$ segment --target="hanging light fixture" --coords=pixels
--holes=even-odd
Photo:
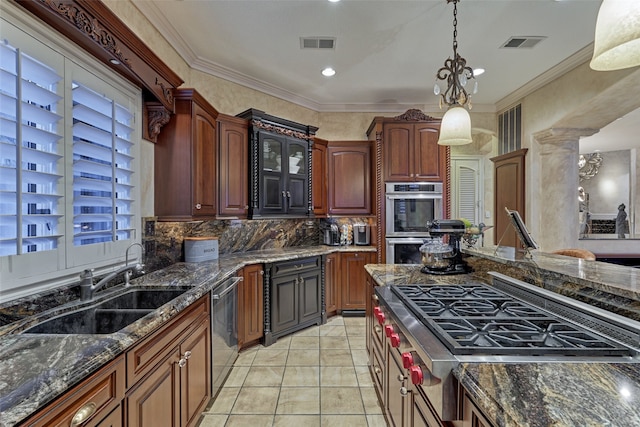
[[[595,33],[594,52],[590,65],[593,70],[602,71],[608,71],[628,68],[640,65],[640,0],[603,0],[597,17]]]
[[[440,109],[445,103],[449,107],[442,119],[438,145],[462,145],[472,143],[470,115],[465,107],[472,108],[470,101],[471,96],[465,89],[470,80],[474,80],[473,93],[477,93],[477,85],[472,68],[466,65],[466,60],[457,53],[457,3],[461,0],[445,0],[454,4],[453,18],[453,60],[450,56],[437,72],[434,93],[441,96],[440,103]],[[442,92],[438,81],[446,82],[447,88]]]

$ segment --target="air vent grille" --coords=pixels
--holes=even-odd
[[[532,48],[547,37],[541,36],[513,36],[500,47],[507,48]]]
[[[335,49],[335,44],[336,38],[332,37],[301,37],[300,39],[301,49]]]

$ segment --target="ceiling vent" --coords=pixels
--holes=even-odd
[[[505,48],[532,48],[547,37],[540,36],[513,36],[500,47]]]
[[[335,41],[336,41],[335,37],[301,37],[300,39],[301,49],[335,49]]]

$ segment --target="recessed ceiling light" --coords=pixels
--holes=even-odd
[[[321,72],[323,76],[328,77],[334,76],[336,73],[336,72],[333,68],[329,67],[323,69],[322,72]]]
[[[120,61],[116,59],[110,59],[109,62],[114,65],[120,65]]]
[[[483,68],[475,68],[474,70],[473,68],[473,73],[474,77],[476,77],[483,74],[485,71],[485,69]]]
[[[327,0],[330,2],[338,2],[341,0]]]

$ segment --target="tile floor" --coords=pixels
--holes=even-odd
[[[324,427],[386,427],[367,366],[368,360],[365,344],[365,319],[335,316],[329,319],[325,325],[311,327],[280,339],[269,347],[258,346],[241,352],[224,386],[217,397],[204,412],[199,427],[265,426]]]

